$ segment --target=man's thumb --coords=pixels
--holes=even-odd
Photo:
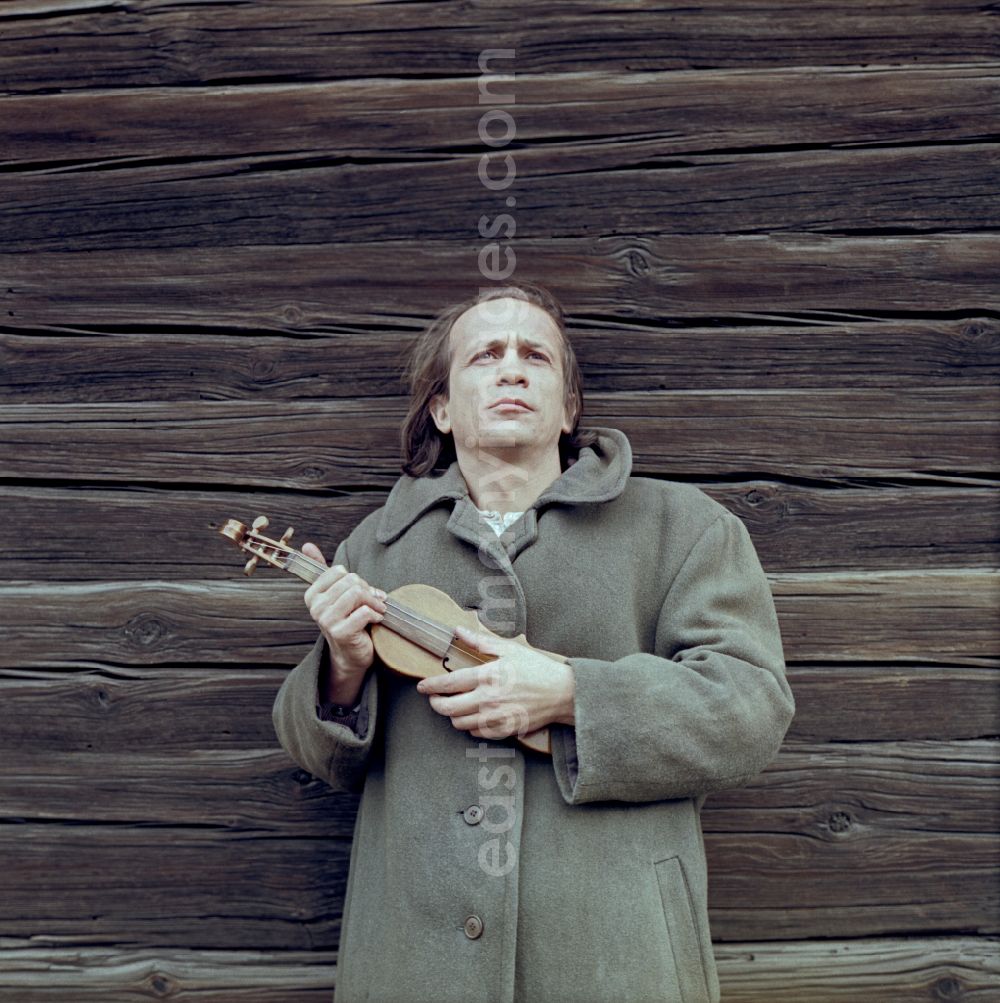
[[[319,547],[312,543],[305,543],[302,548],[302,553],[307,557],[320,562],[325,566],[327,566],[326,560]]]

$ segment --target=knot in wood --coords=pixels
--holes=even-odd
[[[275,364],[273,359],[259,357],[255,357],[251,363],[251,373],[252,379],[256,382],[269,382],[273,376],[275,369]]]
[[[150,981],[150,987],[156,995],[162,997],[173,993],[173,986],[170,980],[161,974],[155,974]]]
[[[142,648],[150,647],[162,638],[167,632],[166,626],[154,615],[147,613],[141,613],[131,619],[124,628],[124,635],[132,643]]]
[[[933,984],[932,989],[932,994],[934,999],[945,1001],[954,1001],[961,1000],[964,996],[963,986],[959,980],[951,976],[945,976]]]
[[[300,307],[294,304],[289,304],[282,309],[281,314],[282,320],[287,324],[296,326],[302,323],[304,315]]]
[[[648,259],[644,250],[632,248],[627,251],[626,259],[628,272],[634,275],[644,275],[650,271],[650,265]]]
[[[835,811],[829,816],[828,823],[830,831],[837,834],[845,833],[853,826],[853,820],[848,812],[842,811]]]
[[[971,321],[962,327],[961,332],[962,337],[971,343],[988,341],[991,337],[996,335],[997,329],[992,325],[984,321]]]
[[[323,467],[316,465],[305,465],[299,468],[300,475],[307,480],[316,481],[323,479],[326,475],[326,471]]]

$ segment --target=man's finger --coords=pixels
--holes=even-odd
[[[431,707],[438,713],[451,718],[454,724],[456,718],[468,718],[474,723],[480,711],[480,703],[475,690],[471,690],[464,693],[452,695],[430,694],[428,700]]]
[[[418,692],[430,694],[435,693],[447,694],[463,692],[475,688],[479,681],[480,675],[480,669],[477,665],[456,670],[452,672],[423,679],[418,682],[417,687]]]
[[[500,647],[504,639],[499,639],[487,634],[471,630],[463,626],[455,626],[456,637],[465,644],[477,651],[487,654],[500,654]]]

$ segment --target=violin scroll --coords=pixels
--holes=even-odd
[[[292,526],[287,529],[279,540],[270,539],[260,532],[270,524],[266,516],[257,516],[249,529],[242,523],[237,520],[229,519],[219,532],[232,541],[243,551],[251,555],[244,568],[245,575],[251,575],[261,560],[281,570],[288,570],[288,563],[295,552],[289,545],[294,532]]]

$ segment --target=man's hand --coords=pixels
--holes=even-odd
[[[455,727],[476,737],[497,739],[533,732],[553,722],[574,724],[575,680],[570,666],[510,639],[498,638],[459,627],[455,629],[459,640],[472,649],[499,657],[483,665],[458,669],[449,673],[424,679],[417,684],[417,691],[430,695],[430,705],[436,712],[449,717]]]
[[[332,661],[325,687],[321,687],[321,695],[336,702],[353,703],[360,690],[367,670],[374,660],[373,644],[367,628],[370,624],[379,622],[384,618],[386,593],[371,586],[357,575],[338,565],[323,571],[307,590],[304,598],[310,614],[326,638]],[[313,543],[306,543],[301,550],[304,555],[325,565],[326,561],[321,551]]]

